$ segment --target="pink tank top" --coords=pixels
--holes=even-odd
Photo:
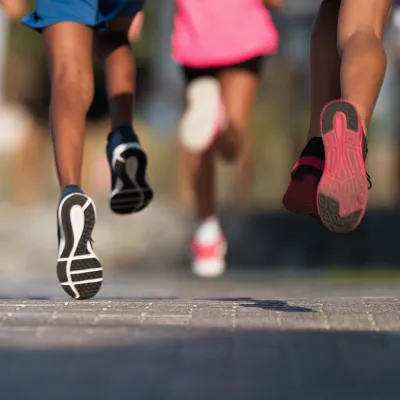
[[[176,9],[174,19],[174,28],[172,36],[172,53],[176,62],[194,68],[203,68],[234,64],[257,56],[276,53],[278,46],[278,34],[271,17],[261,0],[176,0]]]

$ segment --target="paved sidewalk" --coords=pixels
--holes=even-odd
[[[16,400],[71,399],[122,400],[126,399],[151,400],[293,399],[308,400],[398,400],[400,391],[398,368],[400,361],[400,297],[397,285],[382,285],[373,287],[336,285],[325,282],[323,278],[311,282],[278,278],[260,281],[225,280],[207,283],[186,279],[133,277],[109,282],[98,300],[82,302],[62,298],[56,287],[44,282],[43,287],[32,281],[26,283],[4,282],[0,284],[0,377],[0,398]]]

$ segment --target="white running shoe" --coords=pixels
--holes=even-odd
[[[225,258],[227,250],[227,245],[223,234],[220,229],[218,221],[214,217],[203,222],[196,231],[193,237],[191,246],[192,254],[192,271],[198,276],[208,278],[214,278],[220,276],[225,272],[226,266]]]
[[[179,128],[179,134],[182,144],[188,149],[194,152],[201,152],[211,147],[221,131],[223,131],[226,125],[226,118],[221,96],[221,89],[219,83],[215,78],[206,77],[197,79],[190,83],[187,89],[187,96],[188,106],[182,118]]]

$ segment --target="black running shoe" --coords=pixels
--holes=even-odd
[[[110,206],[113,212],[120,214],[126,214],[138,212],[147,207],[153,198],[153,191],[146,177],[147,161],[147,157],[134,131],[129,127],[121,127],[110,133],[108,139],[107,152],[107,156],[111,171],[112,180],[111,185]]]
[[[101,265],[92,247],[92,233],[96,219],[96,210],[95,205],[92,199],[82,193],[70,193],[61,199],[58,209],[57,218],[58,216],[59,248],[57,270],[58,277],[61,285],[66,292],[72,297],[76,299],[89,299],[96,295],[100,289],[103,279],[103,273]]]

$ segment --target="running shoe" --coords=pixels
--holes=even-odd
[[[326,105],[322,112],[320,125],[325,154],[325,166],[317,189],[317,201],[318,213],[324,226],[334,233],[344,233],[354,231],[360,223],[365,213],[368,200],[368,190],[371,186],[371,182],[366,170],[365,162],[368,150],[366,138],[363,131],[361,120],[355,106],[346,101],[338,100]]]
[[[58,278],[63,289],[73,298],[82,300],[91,298],[97,294],[102,284],[103,278],[103,273],[101,265],[92,247],[92,233],[96,219],[96,209],[93,200],[82,192],[78,187],[69,186],[64,191],[58,207],[57,217],[58,223],[58,236],[59,242],[57,270]]]
[[[113,212],[119,214],[128,214],[141,211],[149,205],[153,198],[153,191],[146,177],[147,163],[147,156],[140,143],[137,136],[131,127],[122,127],[115,130],[109,134],[107,148],[107,156],[111,171],[111,184],[110,207]]]
[[[287,190],[283,198],[283,204],[291,212],[303,215],[307,215],[319,220],[317,204],[317,188],[324,169],[325,161],[324,149],[322,139],[317,137],[311,139],[306,145],[292,170],[291,177],[291,181]]]
[[[217,79],[210,77],[199,78],[190,83],[187,89],[187,108],[181,120],[178,130],[180,139],[184,147],[193,152],[202,152],[210,148],[214,143],[221,132],[223,131],[226,124],[226,119],[223,104],[221,98],[221,89]]]
[[[192,256],[192,270],[197,276],[205,278],[215,278],[223,274],[226,269],[226,263],[225,258],[227,250],[226,240],[221,232],[213,241],[207,242],[202,242],[194,237],[191,244]]]

